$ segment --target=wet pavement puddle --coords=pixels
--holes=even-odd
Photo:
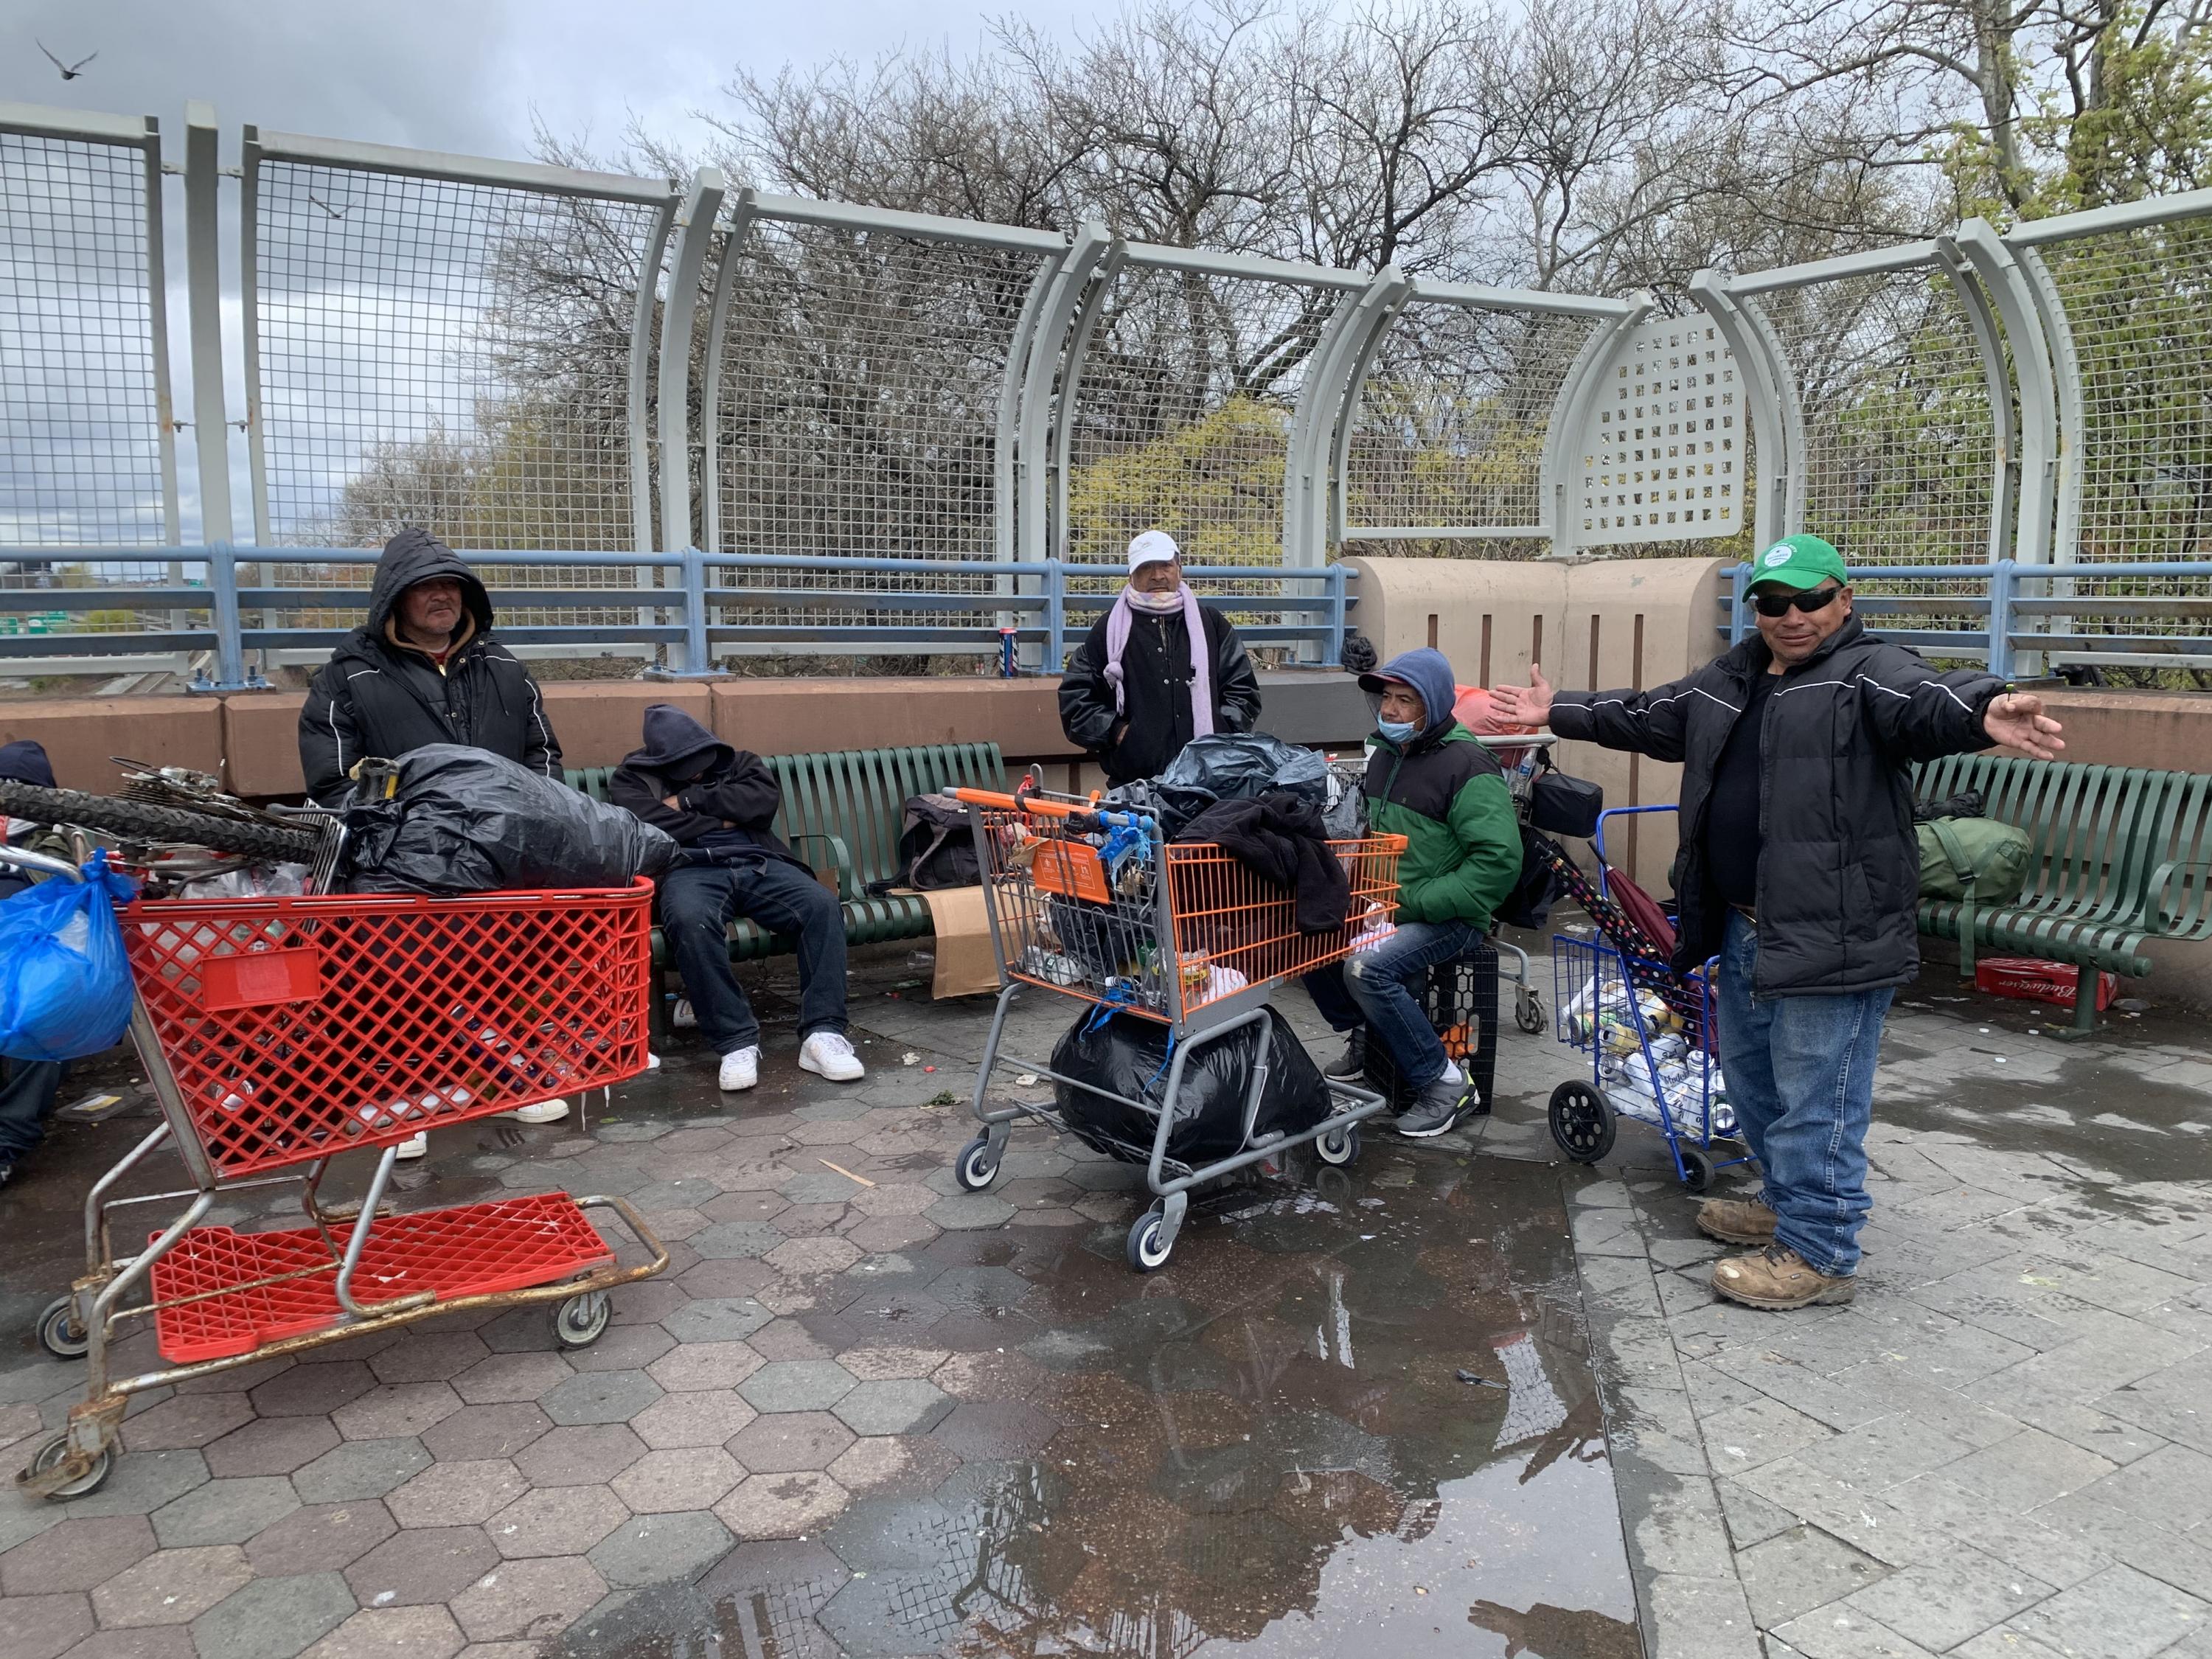
[[[980,1390],[933,1437],[961,1459],[947,1474],[916,1457],[908,1482],[863,1497],[806,1538],[742,1544],[693,1580],[645,1589],[572,1626],[552,1650],[568,1659],[835,1659],[839,1656],[1127,1656],[1127,1659],[1373,1654],[1631,1659],[1640,1651],[1631,1585],[1559,1188],[1533,1166],[1376,1146],[1351,1174],[1323,1171],[1324,1188],[1269,1180],[1214,1199],[1162,1273],[1140,1280],[1121,1263],[1121,1226],[966,1234],[964,1296],[976,1318],[998,1321],[1006,1344],[975,1353]]]

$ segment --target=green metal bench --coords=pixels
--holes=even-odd
[[[868,886],[895,876],[904,801],[911,796],[963,786],[1004,791],[1009,787],[1003,759],[995,743],[764,757],[782,794],[775,832],[818,872],[835,875],[848,944],[871,944],[930,936],[933,927],[927,900],[915,895],[868,895]],[[794,949],[794,941],[774,936],[749,919],[738,919],[729,930],[732,960],[763,958]],[[565,775],[569,785],[602,801],[608,800],[613,768],[569,769]],[[663,1018],[668,955],[659,928],[653,932],[655,1024]]]
[[[2142,947],[2151,938],[2212,938],[2212,911],[2207,905],[2207,860],[2212,860],[2212,777],[2191,774],[1975,755],[1954,757],[1919,768],[1914,793],[1921,801],[1938,801],[1972,788],[1984,793],[1987,817],[2029,830],[2034,848],[2027,884],[2018,899],[1999,907],[1923,898],[1917,908],[1921,933],[1958,942],[1961,977],[1972,976],[1978,955],[1991,951],[2016,951],[2074,964],[2078,971],[2073,1015],[2076,1031],[2094,1028],[2096,969],[2142,977],[2152,969]]]

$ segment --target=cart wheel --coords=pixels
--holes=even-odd
[[[91,1494],[104,1485],[113,1468],[113,1449],[103,1449],[96,1456],[88,1473],[46,1495],[54,1500],[64,1500]],[[65,1431],[47,1443],[33,1456],[27,1473],[33,1475],[42,1474],[59,1465],[69,1453],[69,1437]]]
[[[1358,1125],[1354,1123],[1323,1134],[1314,1141],[1316,1153],[1323,1164],[1340,1168],[1349,1166],[1358,1159],[1361,1148]]]
[[[89,1332],[77,1319],[75,1296],[64,1295],[53,1299],[41,1312],[37,1325],[37,1336],[41,1346],[56,1358],[73,1359],[83,1357],[89,1348]]]
[[[956,1179],[963,1190],[975,1193],[988,1188],[994,1179],[999,1169],[998,1157],[993,1152],[988,1136],[979,1135],[963,1146],[955,1163]]]
[[[1692,1194],[1704,1194],[1711,1187],[1715,1171],[1714,1162],[1709,1152],[1703,1147],[1689,1142],[1677,1142],[1675,1150],[1682,1166],[1684,1188]]]
[[[1165,1266],[1172,1252],[1172,1245],[1165,1237],[1163,1213],[1156,1208],[1139,1217],[1130,1230],[1127,1244],[1127,1258],[1131,1267],[1139,1273],[1151,1273]]]
[[[1609,1104],[1587,1083],[1573,1081],[1561,1084],[1550,1098],[1548,1115],[1550,1128],[1556,1144],[1571,1161],[1592,1164],[1605,1157],[1613,1146],[1616,1132],[1616,1118]]]
[[[1541,1033],[1547,1024],[1547,1018],[1539,994],[1530,992],[1516,998],[1516,1024],[1522,1032],[1533,1035]]]
[[[593,1291],[574,1296],[556,1304],[552,1316],[553,1334],[557,1343],[563,1347],[578,1348],[593,1344],[606,1330],[611,1317],[611,1302],[605,1291]]]

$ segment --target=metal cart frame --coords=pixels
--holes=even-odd
[[[1186,1068],[1193,1054],[1273,1017],[1268,1005],[1275,984],[1289,972],[1251,979],[1243,988],[1200,1003],[1187,996],[1184,963],[1178,958],[1170,858],[1156,820],[1147,814],[1100,809],[1091,801],[1037,791],[1025,783],[1012,797],[966,788],[954,792],[969,807],[1001,984],[971,1098],[971,1109],[983,1132],[961,1148],[954,1169],[963,1190],[983,1191],[994,1181],[1014,1123],[1030,1118],[1062,1133],[1079,1133],[1050,1103],[1014,1101],[994,1109],[988,1101],[993,1070],[1003,1063],[1141,1113],[1156,1124],[1149,1146],[1112,1141],[1117,1152],[1145,1163],[1148,1187],[1160,1201],[1133,1224],[1126,1247],[1130,1265],[1142,1273],[1164,1267],[1186,1223],[1192,1189],[1307,1143],[1327,1166],[1348,1166],[1359,1154],[1358,1124],[1388,1108],[1382,1096],[1324,1077],[1333,1107],[1328,1115],[1302,1131],[1255,1134],[1256,1121],[1269,1073],[1267,1044],[1261,1042],[1244,1095],[1243,1146],[1231,1156],[1195,1166],[1171,1158],[1168,1150]],[[1148,1008],[1024,974],[1021,963],[1035,941],[1018,939],[1006,889],[1019,878],[1008,872],[992,815],[1025,816],[1060,825],[1062,833],[1109,835],[1117,830],[1142,838],[1150,888],[1134,908],[1146,912],[1146,943],[1155,953],[1147,978],[1158,992],[1162,1006]],[[1008,1012],[1024,992],[1034,987],[1073,1000],[1158,1019],[1169,1031],[1170,1051],[1159,1100],[1132,1099],[1002,1051]],[[1310,971],[1350,954],[1349,943],[1293,970]],[[1392,851],[1391,908],[1395,908],[1395,857]],[[1084,1130],[1078,1138],[1099,1140],[1097,1130]]]

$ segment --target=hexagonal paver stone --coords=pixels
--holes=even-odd
[[[923,1212],[927,1219],[947,1230],[961,1231],[994,1228],[1004,1225],[1017,1212],[1014,1206],[986,1192],[943,1197]]]
[[[206,1483],[210,1477],[202,1451],[189,1448],[125,1455],[116,1462],[108,1481],[98,1492],[68,1502],[66,1513],[74,1518],[126,1514],[149,1515],[173,1499]]]
[[[418,1439],[410,1437],[349,1441],[300,1469],[293,1475],[293,1484],[301,1498],[310,1504],[354,1502],[380,1498],[432,1463],[432,1456]]]
[[[459,1653],[466,1640],[449,1613],[442,1606],[368,1608],[356,1613],[306,1651],[306,1659],[444,1659]]]
[[[461,1401],[450,1386],[441,1381],[380,1386],[332,1413],[332,1419],[342,1436],[349,1440],[385,1438],[419,1435],[422,1431],[461,1408]]]
[[[854,1495],[925,1495],[933,1492],[959,1467],[959,1459],[941,1443],[927,1437],[884,1436],[859,1440],[831,1462],[827,1472]]]
[[[714,1513],[739,1540],[798,1538],[817,1528],[838,1513],[850,1499],[836,1480],[822,1472],[796,1472],[753,1474],[715,1507]]]
[[[930,1286],[931,1294],[950,1308],[969,1312],[996,1312],[1018,1308],[1035,1293],[1035,1285],[1005,1267],[953,1267],[939,1274]]]
[[[224,1659],[290,1659],[356,1612],[356,1603],[344,1579],[334,1572],[253,1580],[193,1621],[192,1636],[202,1654],[221,1654]]]
[[[782,1196],[795,1205],[848,1203],[861,1189],[848,1178],[829,1171],[809,1171],[798,1174],[780,1183],[777,1189]]]
[[[934,1436],[965,1460],[978,1461],[1018,1456],[1040,1449],[1060,1427],[1054,1419],[1018,1399],[963,1402],[936,1427]]]
[[[744,1467],[757,1473],[822,1470],[857,1437],[842,1422],[827,1413],[793,1413],[763,1416],[729,1440],[726,1449]]]
[[[857,1573],[869,1575],[939,1566],[973,1547],[973,1517],[957,1515],[930,1498],[874,1498],[851,1505],[824,1528],[821,1540]]]
[[[745,1342],[706,1342],[683,1345],[647,1367],[647,1372],[664,1388],[674,1392],[732,1389],[761,1368],[764,1358]]]
[[[210,1480],[153,1511],[152,1524],[164,1547],[242,1543],[301,1504],[290,1482],[279,1475]]]
[[[410,1334],[371,1357],[368,1364],[380,1382],[389,1384],[451,1380],[489,1355],[489,1349],[472,1330]]]
[[[546,1488],[527,1493],[493,1517],[484,1529],[502,1556],[509,1559],[574,1555],[584,1553],[629,1517],[629,1509],[605,1486],[591,1485]]]
[[[631,1421],[630,1426],[647,1447],[656,1449],[720,1446],[750,1423],[758,1413],[732,1390],[668,1394]]]
[[[857,1386],[858,1380],[841,1365],[827,1359],[775,1362],[762,1368],[738,1387],[738,1392],[753,1407],[764,1413],[815,1411],[833,1406]]]
[[[551,1421],[532,1401],[469,1407],[427,1430],[422,1438],[423,1445],[440,1461],[512,1457],[553,1428]]]
[[[577,1371],[604,1371],[621,1370],[642,1370],[675,1348],[676,1341],[659,1324],[649,1323],[615,1327],[588,1347],[573,1351],[566,1357]]]
[[[385,1506],[371,1501],[349,1504],[319,1505],[297,1510],[262,1532],[246,1547],[246,1557],[259,1576],[282,1577],[344,1569],[398,1530]]]
[[[886,1346],[854,1349],[840,1357],[840,1362],[864,1382],[929,1377],[949,1357],[947,1350]]]
[[[0,1556],[0,1594],[10,1597],[86,1591],[154,1553],[158,1547],[153,1528],[143,1516],[67,1519]]]
[[[792,1238],[767,1253],[765,1260],[782,1272],[793,1273],[839,1273],[860,1261],[863,1253],[847,1240],[832,1236]]]
[[[501,1458],[434,1464],[391,1493],[385,1502],[400,1526],[427,1528],[459,1526],[483,1522],[527,1490],[528,1484],[513,1462]]]
[[[516,1465],[532,1485],[540,1487],[607,1483],[645,1454],[647,1447],[629,1425],[617,1423],[556,1427],[515,1457]]]
[[[247,1395],[241,1392],[176,1395],[130,1418],[124,1431],[124,1443],[128,1451],[145,1451],[204,1446],[253,1419],[255,1413]]]
[[[366,1363],[357,1358],[296,1365],[253,1389],[251,1395],[255,1411],[263,1417],[329,1415],[373,1389],[378,1383]]]
[[[856,1194],[851,1200],[854,1208],[872,1218],[920,1215],[931,1207],[940,1195],[920,1183],[900,1183],[878,1186]]]
[[[926,1243],[941,1235],[936,1225],[920,1215],[873,1218],[854,1227],[844,1235],[861,1248],[873,1251],[891,1251]]]
[[[701,1257],[709,1259],[763,1257],[785,1242],[785,1235],[769,1223],[750,1221],[715,1222],[695,1233],[686,1242]]]
[[[82,1593],[58,1593],[9,1599],[6,1609],[9,1659],[54,1659],[93,1633],[94,1621],[88,1603]]]
[[[403,1531],[377,1547],[347,1570],[345,1576],[359,1602],[366,1608],[446,1603],[499,1565],[501,1557],[481,1528],[475,1526]]]
[[[660,1323],[680,1343],[741,1341],[769,1322],[775,1316],[753,1297],[704,1298],[696,1300],[665,1316]]]
[[[773,1191],[727,1192],[700,1206],[703,1214],[714,1221],[766,1221],[788,1206],[789,1201]]]
[[[539,1399],[541,1407],[557,1425],[618,1424],[628,1421],[662,1396],[664,1389],[641,1369],[580,1373],[549,1390]]]
[[[720,1447],[653,1451],[612,1482],[614,1492],[635,1512],[645,1514],[707,1510],[729,1492],[748,1472]]]
[[[560,1353],[540,1350],[494,1353],[453,1377],[453,1387],[462,1400],[471,1405],[534,1401],[543,1392],[574,1374],[574,1369]]]
[[[204,1448],[210,1472],[216,1476],[288,1475],[340,1443],[338,1432],[327,1419],[317,1416],[295,1416],[264,1419],[248,1423]]]
[[[654,1182],[628,1194],[631,1203],[642,1211],[671,1210],[681,1208],[694,1209],[721,1195],[721,1188],[712,1179],[703,1176],[690,1176]]]
[[[452,1601],[450,1609],[471,1642],[536,1641],[554,1635],[596,1604],[606,1593],[606,1583],[589,1561],[580,1556],[508,1562],[469,1587]]]
[[[620,1588],[659,1583],[694,1577],[724,1557],[736,1541],[727,1528],[712,1513],[683,1512],[638,1516],[617,1528],[590,1552],[588,1558],[609,1584]]]
[[[252,1579],[254,1571],[237,1546],[217,1546],[160,1551],[110,1578],[92,1592],[92,1606],[100,1625],[110,1629],[186,1624]]]
[[[952,1411],[954,1401],[940,1389],[927,1380],[905,1380],[862,1382],[832,1407],[833,1413],[861,1436],[926,1434]]]

